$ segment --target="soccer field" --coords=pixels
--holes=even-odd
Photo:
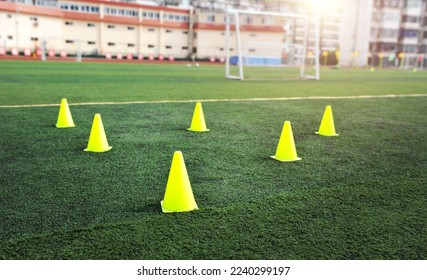
[[[427,259],[427,71],[386,70],[371,72],[366,69],[321,69],[321,81],[228,81],[224,79],[224,66],[204,65],[189,68],[184,65],[160,65],[93,63],[0,61],[0,259]],[[163,214],[159,203],[163,198],[174,151],[182,151],[199,211]],[[276,150],[284,121],[291,121],[297,151],[302,160],[294,162],[281,162],[270,159]],[[113,148],[105,153],[85,153],[94,113],[101,114],[108,141]],[[332,105],[338,137],[323,137],[316,134],[326,105]],[[188,131],[196,100],[202,100],[208,132],[198,133]],[[61,98],[67,98],[76,128],[60,129],[55,127]]]

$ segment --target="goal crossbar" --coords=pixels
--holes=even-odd
[[[226,65],[225,75],[227,79],[231,79],[244,80],[243,60],[242,53],[242,49],[239,14],[248,15],[272,16],[293,19],[300,19],[304,21],[304,28],[302,61],[303,61],[300,66],[300,79],[309,79],[320,80],[320,64],[319,60],[320,52],[320,22],[318,17],[315,18],[315,44],[314,48],[315,62],[315,75],[311,76],[305,75],[305,59],[307,55],[307,44],[308,36],[309,16],[304,14],[288,13],[266,12],[251,11],[243,10],[230,9],[226,11],[226,37],[226,60],[225,67]],[[237,62],[239,72],[238,76],[234,76],[230,75],[230,40],[231,18],[234,15],[237,46],[238,55]]]

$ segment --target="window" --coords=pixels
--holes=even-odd
[[[188,34],[188,31],[184,31],[181,33],[185,34]]]
[[[96,43],[93,41],[88,41],[88,45],[94,45]]]
[[[254,49],[248,49],[250,50],[248,51],[253,53],[257,51]]]
[[[13,38],[13,36],[10,36],[10,35],[6,37],[10,40],[14,39]]]
[[[380,37],[397,38],[398,36],[398,30],[392,29],[379,29],[379,35]]]
[[[93,23],[87,23],[87,26],[90,27],[95,27],[95,24]]]
[[[33,41],[38,41],[38,38],[36,37],[31,37],[30,40]]]
[[[230,24],[233,24],[234,22],[234,15],[229,15],[228,18],[229,16],[229,20]],[[227,16],[225,16],[224,19],[224,23],[227,23]]]
[[[244,18],[244,24],[249,25],[250,25],[254,23],[254,19],[251,17],[248,16]]]
[[[128,26],[127,29],[130,30],[134,30],[135,28],[131,26]]]
[[[154,45],[148,45],[148,48],[154,48]]]
[[[30,17],[30,20],[36,22],[37,22],[38,18],[37,20],[37,17]]]
[[[148,32],[155,32],[155,29],[151,28],[147,29]]]
[[[134,47],[135,45],[136,44],[130,43],[126,45],[129,47]]]
[[[72,22],[67,21],[66,20],[65,25],[72,26],[75,24]]]
[[[252,34],[251,32],[250,37],[256,37],[257,35],[253,33]]]
[[[393,22],[399,22],[400,18],[399,14],[389,13],[385,13],[384,16],[384,21]]]
[[[166,33],[172,33],[172,30],[166,29]]]
[[[422,1],[420,0],[407,0],[406,3],[406,7],[413,8],[421,8],[422,4]]]
[[[389,7],[399,7],[400,5],[400,1],[398,0],[385,0],[384,5],[384,6]]]
[[[183,46],[182,49],[183,50],[188,50],[188,47],[187,46]]]
[[[160,19],[160,15],[159,13],[151,12],[143,12],[143,17],[151,19]]]
[[[108,29],[114,29],[116,27],[113,25],[108,25],[108,27],[107,25]]]
[[[213,14],[208,14],[206,18],[206,21],[209,23],[214,23],[215,21],[215,15]]]
[[[413,53],[417,51],[417,45],[403,45],[403,49],[402,49],[404,53]]]
[[[72,40],[67,40],[65,41],[67,44],[71,44],[75,42]]]
[[[418,36],[418,31],[416,30],[402,30],[402,34],[401,32],[402,37],[407,38],[417,38]]]
[[[427,31],[424,31],[423,33],[423,37],[424,39],[427,38]]]
[[[413,16],[403,15],[402,20],[402,22],[417,23],[418,23],[420,18],[416,16]]]
[[[168,45],[166,45],[165,48],[168,49],[172,49],[172,46]]]
[[[7,14],[7,18],[10,18],[8,19],[12,18],[11,14]]]
[[[263,17],[262,22],[263,25],[272,25],[273,23],[273,21],[271,17]]]
[[[398,50],[397,49],[397,48],[396,44],[392,43],[383,43],[381,48],[382,50],[382,51],[386,52],[390,52]]]
[[[115,43],[109,42],[108,41],[108,46],[115,46]]]

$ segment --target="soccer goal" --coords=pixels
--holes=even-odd
[[[319,18],[311,19],[308,15],[300,14],[248,11],[244,10],[228,10],[226,14],[225,47],[226,56],[225,75],[227,79],[245,80],[250,79],[273,80],[307,79],[320,80],[319,58],[320,54],[319,47]]]

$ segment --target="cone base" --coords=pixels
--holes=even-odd
[[[301,160],[303,159],[298,157],[296,159],[286,160],[277,159],[276,156],[271,156],[271,158],[272,158],[279,161],[284,162],[289,162]]]
[[[322,134],[318,132],[316,132],[314,133],[322,136],[339,136],[339,134],[332,134],[330,135],[326,134]]]
[[[199,132],[206,132],[210,131],[210,129],[200,130],[196,130],[189,128],[187,128],[188,131]]]
[[[165,213],[183,212],[187,212],[195,210],[198,210],[197,204],[196,207],[194,209],[182,210],[169,210],[165,208],[164,209],[163,202],[164,202],[162,199],[161,204],[162,212]]]
[[[74,123],[73,125],[65,125],[67,126],[56,124],[56,126],[55,124],[56,128],[71,128],[75,127]]]
[[[93,150],[88,148],[84,149],[84,151],[89,152],[96,152],[101,153],[99,152],[104,152],[108,151],[112,149],[112,146],[110,146],[106,148],[101,150]]]

